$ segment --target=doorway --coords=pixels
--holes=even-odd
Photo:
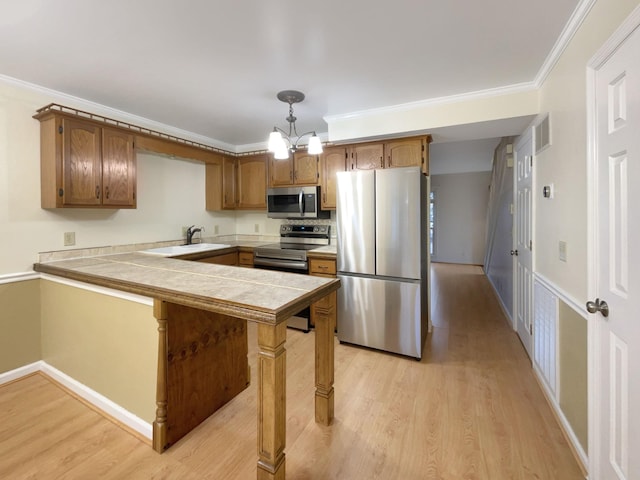
[[[635,247],[640,240],[640,191],[636,186],[640,180],[640,77],[640,6],[594,56],[588,66],[588,83],[589,187],[589,299],[587,309],[592,315],[589,322],[589,449],[590,473],[593,478],[629,480],[640,478],[640,457],[634,454],[640,439],[640,419],[636,406],[640,401],[640,378],[634,368],[640,364],[640,273],[636,267],[640,262],[640,253]]]

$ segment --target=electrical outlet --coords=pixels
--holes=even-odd
[[[559,259],[564,262],[568,261],[567,260],[567,243],[564,241],[559,241]]]
[[[254,232],[257,233],[259,232],[259,224],[255,223],[257,224],[254,224]]]
[[[71,246],[75,245],[75,232],[65,232],[64,235],[64,246]]]
[[[183,226],[182,229],[182,236],[185,237],[186,237],[188,228],[190,227],[186,226]]]
[[[219,225],[214,225],[214,234],[217,234],[215,235],[219,234]]]

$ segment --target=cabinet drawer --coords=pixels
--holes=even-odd
[[[312,275],[318,274],[321,275],[336,275],[336,260],[318,259],[310,259],[309,264],[309,273]]]
[[[254,263],[253,259],[254,259],[253,253],[249,252],[239,252],[238,255],[238,264],[242,266],[253,267]]]
[[[231,253],[223,254],[215,256],[199,259],[198,261],[206,263],[218,264],[236,266],[238,263],[238,255],[236,251]]]

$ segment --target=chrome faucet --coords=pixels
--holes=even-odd
[[[205,230],[203,226],[198,228],[194,228],[195,226],[196,225],[191,225],[193,226],[188,227],[186,234],[186,244],[188,245],[192,244],[193,236],[195,234],[199,232],[201,232]]]

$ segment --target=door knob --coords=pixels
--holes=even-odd
[[[510,253],[510,255],[515,256],[513,255],[518,256],[518,250],[511,250]]]
[[[589,313],[595,313],[600,312],[604,317],[608,317],[609,313],[609,309],[608,305],[604,300],[602,301],[598,298],[596,298],[595,302],[589,300],[586,304],[586,308]]]

